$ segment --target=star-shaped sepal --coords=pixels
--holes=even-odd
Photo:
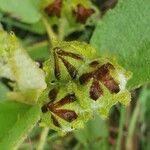
[[[89,108],[93,109],[93,112],[98,112],[102,118],[104,118],[108,117],[109,110],[110,110],[112,106],[119,102],[125,105],[128,105],[130,101],[131,97],[130,92],[126,89],[126,85],[127,81],[130,77],[130,73],[126,71],[118,65],[115,61],[110,62],[110,61],[106,59],[102,59],[98,58],[100,59],[95,59],[91,61],[90,61],[84,65],[79,69],[79,73],[78,75],[79,81],[78,83],[80,91],[79,97],[80,103],[82,107]]]
[[[41,107],[41,123],[39,123],[43,126],[46,126],[50,128],[60,132],[60,133],[64,133],[72,131],[72,130],[84,127],[84,123],[85,123],[91,118],[92,114],[91,110],[88,110],[88,111],[80,106],[78,98],[78,92],[77,88],[75,84],[70,82],[64,85],[55,85],[50,87],[52,88],[47,88],[43,93],[40,98],[39,102]]]
[[[95,49],[89,45],[85,43],[81,42],[73,41],[75,42],[57,42],[55,43],[55,47],[53,47],[50,59],[46,62],[44,66],[44,70],[46,74],[46,79],[48,84],[53,81],[66,82],[70,81],[71,80],[77,80],[78,69],[88,60],[93,59],[96,55]]]

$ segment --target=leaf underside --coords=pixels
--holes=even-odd
[[[133,77],[129,82],[128,87],[129,89],[137,87],[144,84],[145,83],[150,81],[150,68],[149,70],[150,62],[150,37],[149,39],[150,31],[150,27],[149,29],[150,21],[150,8],[150,1],[148,0],[143,1],[141,0],[138,1],[134,0],[120,0],[118,4],[115,9],[109,11],[105,17],[99,22],[97,26],[93,36],[91,40],[91,44],[98,48],[100,54],[108,55],[112,57],[117,57],[121,65],[125,68],[133,72]]]
[[[3,150],[12,150],[18,147],[19,145],[24,139],[28,134],[31,129],[32,129],[39,119],[40,113],[39,109],[40,110],[38,106],[31,106],[19,103],[8,101],[4,101],[0,103],[0,121],[1,119],[0,128],[0,149]]]

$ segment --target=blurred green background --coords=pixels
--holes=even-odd
[[[113,107],[107,120],[102,120],[96,116],[92,121],[88,122],[85,128],[63,136],[58,135],[57,132],[51,130],[49,131],[44,150],[121,150],[150,150],[150,85],[148,84],[136,89],[131,91],[132,95],[132,100],[129,107],[125,108],[119,104]],[[4,1],[0,0],[0,18],[0,22],[6,31],[14,31],[17,36],[22,44],[26,47],[28,53],[33,59],[41,64],[46,60],[47,60],[50,54],[49,51],[49,47],[46,32],[44,28],[40,22],[32,25],[18,21],[19,20],[15,18],[1,9],[1,5]],[[37,147],[41,135],[42,129],[37,125],[26,139],[22,145],[20,146],[19,150],[33,150]],[[86,26],[85,30],[71,33],[64,38],[67,40],[76,40],[89,42],[91,36],[95,26],[94,25],[90,26]],[[95,0],[94,3],[100,9],[101,15],[105,15],[108,9],[114,7],[117,1],[115,0]],[[7,99],[6,93],[12,88],[8,86],[6,79],[0,79],[0,101]],[[25,8],[23,9],[28,9],[28,4]],[[34,21],[34,17],[30,20]],[[6,8],[3,6],[4,9],[10,9]],[[26,19],[26,15],[24,18]]]

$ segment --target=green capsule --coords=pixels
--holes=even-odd
[[[129,79],[131,74],[119,66],[116,62],[112,62],[106,59],[102,59],[98,58],[99,59],[95,59],[88,62],[84,65],[79,68],[78,73],[78,87],[80,92],[79,97],[80,102],[81,106],[85,108],[89,108],[93,110],[93,112],[98,112],[102,118],[104,118],[108,117],[109,110],[110,110],[112,106],[119,102],[125,105],[128,105],[131,99],[131,96],[129,92],[126,88],[126,84],[128,79]]]
[[[54,83],[51,87],[46,89],[41,96],[39,101],[41,108],[41,121],[40,125],[45,127],[49,127],[49,128],[57,131],[61,133],[64,133],[69,132],[75,129],[82,128],[83,128],[85,123],[92,117],[92,114],[91,109],[84,109],[84,108],[80,106],[77,88],[76,84],[69,82],[66,84],[59,85]]]
[[[89,60],[94,58],[96,55],[95,49],[93,49],[90,45],[80,42],[74,41],[76,42],[57,42],[53,45],[55,45],[55,47],[53,47],[52,52],[50,58],[46,63],[45,61],[44,70],[46,74],[46,80],[48,84],[51,82],[55,81],[62,82],[67,82],[71,80],[76,80],[77,78],[78,70],[81,65],[85,64],[85,62]]]

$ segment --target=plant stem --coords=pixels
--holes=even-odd
[[[31,45],[27,46],[27,49],[30,49],[27,51],[32,51],[32,49],[35,49],[40,48],[46,46],[48,46],[48,41],[45,40],[45,41],[38,42]]]
[[[56,140],[59,136],[58,133],[54,133],[54,134],[48,137],[47,141],[52,141]]]
[[[49,128],[43,128],[40,138],[38,145],[36,150],[43,150],[44,148],[44,147],[46,140],[49,130]]]
[[[49,38],[50,45],[52,48],[53,44],[53,41],[57,39],[57,35],[55,34],[48,21],[46,17],[42,17],[42,21],[45,27]]]
[[[58,36],[59,40],[62,40],[63,42],[64,38],[64,26],[65,22],[64,21],[66,20],[62,19],[61,18],[61,22],[58,28]]]
[[[136,124],[137,122],[140,109],[140,102],[138,101],[134,110],[130,123],[128,133],[126,145],[126,149],[129,150],[133,149],[132,148],[132,137],[135,130]]]
[[[147,86],[146,86],[142,88],[140,95],[135,107],[134,111],[132,115],[132,119],[131,117],[128,133],[126,145],[126,149],[128,150],[132,150],[132,142],[131,144],[132,140],[133,134],[135,130],[136,125],[138,120],[138,117],[142,110],[142,107],[145,107],[143,106],[145,103],[145,101],[149,92],[147,90]]]
[[[119,125],[119,133],[117,141],[116,150],[120,150],[121,148],[121,144],[123,133],[123,128],[125,120],[125,108],[121,107],[121,113]]]

